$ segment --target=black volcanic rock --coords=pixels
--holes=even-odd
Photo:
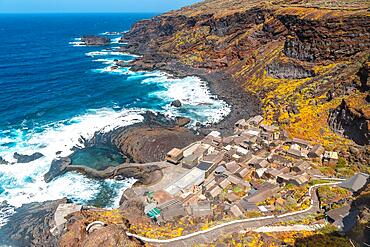
[[[17,161],[17,163],[28,163],[38,159],[44,156],[44,155],[38,152],[35,153],[31,155],[23,155],[16,152],[15,152],[13,156]]]
[[[83,36],[81,39],[81,41],[85,43],[85,45],[90,46],[105,46],[110,44],[110,38],[102,36],[86,35],[88,36]]]
[[[328,122],[329,126],[333,131],[346,137],[352,140],[359,145],[368,145],[370,140],[369,123],[370,122],[369,117],[364,114],[361,114],[354,109],[349,106],[345,100],[342,100],[341,104],[336,108],[331,110],[328,118]]]
[[[282,79],[299,79],[306,78],[314,76],[314,72],[310,70],[306,69],[302,66],[297,64],[276,62],[276,61],[267,66],[267,74],[275,78]]]
[[[8,164],[8,162],[0,156],[0,164]]]
[[[182,104],[180,100],[176,100],[172,102],[171,105],[172,106],[177,108],[182,106]]]
[[[71,164],[71,159],[67,157],[62,158],[53,160],[51,166],[49,170],[44,176],[44,181],[47,182],[47,183],[51,181],[55,178],[65,173],[66,172],[66,168]]]
[[[50,231],[54,223],[54,214],[58,206],[63,203],[67,203],[67,198],[56,200],[57,201],[37,202],[22,205],[22,207],[16,209],[16,213],[10,217],[8,223],[0,229],[0,246],[58,246],[58,236],[53,236]],[[0,209],[2,206],[0,203]]]

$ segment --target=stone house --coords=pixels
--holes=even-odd
[[[191,169],[196,166],[197,166],[200,158],[198,155],[195,154],[191,154],[193,155],[190,155],[184,158],[181,162],[181,163],[184,168]]]
[[[175,220],[174,219],[174,218],[187,215],[187,213],[184,206],[181,204],[174,204],[162,209],[161,214],[161,218],[165,221]]]
[[[233,192],[229,192],[226,197],[226,200],[230,203],[232,203],[238,200],[239,200],[239,196],[238,196]]]
[[[348,179],[342,182],[339,186],[343,188],[345,188],[349,190],[353,193],[357,193],[362,191],[367,185],[370,181],[369,175],[364,173],[357,173]]]
[[[276,185],[269,183],[264,183],[260,188],[259,187],[255,193],[244,198],[249,202],[256,203],[262,202],[264,201],[275,193],[280,189],[278,185]]]
[[[227,179],[232,183],[230,184],[236,185],[242,188],[246,191],[249,191],[251,187],[249,183],[238,177],[234,175],[229,175]]]
[[[253,158],[247,163],[251,166],[257,169],[262,168],[266,168],[269,164],[269,163],[266,159],[258,157],[255,157]]]
[[[240,209],[241,208],[244,212],[253,211],[257,211],[259,210],[255,203],[247,201],[244,197],[238,204]]]
[[[321,145],[317,144],[316,146],[315,144],[308,154],[308,157],[311,158],[318,158],[322,157],[325,151],[325,150]]]
[[[251,127],[252,126],[256,127],[263,121],[263,117],[260,115],[256,115],[258,116],[255,116],[251,118],[247,121]]]
[[[323,158],[323,162],[324,164],[333,165],[337,164],[339,158],[338,157],[338,153],[336,152],[329,151],[325,151],[324,154]]]
[[[242,168],[241,168],[236,171],[235,174],[236,175],[243,179],[250,173],[250,169],[246,167]]]
[[[234,126],[236,129],[240,129],[243,130],[241,129],[246,129],[250,126],[249,125],[245,119],[241,119],[237,121]]]
[[[241,217],[243,216],[243,212],[242,211],[238,206],[234,204],[230,209],[231,214],[236,217]]]
[[[222,189],[226,189],[230,184],[231,186],[231,182],[227,179],[225,178],[223,179],[218,183],[219,185]]]
[[[291,157],[294,158],[298,159],[303,158],[303,156],[301,150],[296,148],[297,147],[293,145],[287,150],[286,154]]]
[[[237,162],[233,161],[229,162],[225,164],[226,170],[232,174],[233,174],[241,168],[239,164]]]
[[[258,168],[260,169],[256,169],[253,173],[253,176],[257,179],[262,179],[264,175],[265,171],[269,168]]]
[[[292,140],[292,144],[294,144],[298,145],[302,148],[307,149],[310,147],[310,143],[308,141],[301,139],[297,138],[293,138]]]
[[[183,152],[182,150],[177,148],[173,148],[173,149],[169,151],[166,155],[165,160],[169,162],[174,164],[178,164],[183,157]]]
[[[200,201],[196,204],[192,204],[189,206],[191,214],[194,217],[205,217],[211,215],[213,215],[213,211],[212,210],[210,201]]]
[[[269,168],[264,172],[264,173],[262,177],[266,179],[271,179],[276,180],[279,175],[283,174],[283,171],[277,169]]]
[[[222,188],[217,185],[215,185],[206,192],[206,196],[210,197],[210,198],[214,199],[220,195],[222,191]]]
[[[278,183],[282,183],[289,184],[287,183],[293,184],[299,186],[301,186],[305,184],[309,181],[307,174],[294,175],[290,174],[282,174],[278,176],[276,180]]]
[[[332,224],[338,228],[343,232],[347,232],[353,228],[356,224],[358,212],[357,210],[351,210],[351,206],[349,205],[348,205],[343,206],[343,207],[331,210],[327,212],[326,211],[326,215],[328,222]]]
[[[215,163],[211,161],[201,161],[197,166],[197,168],[205,172],[205,178],[209,177],[214,171],[217,168],[218,164],[219,163]]]
[[[311,167],[310,163],[306,161],[302,161],[302,160],[300,161],[294,165],[291,169],[293,170],[291,171],[298,172],[303,172],[309,170]]]
[[[280,132],[278,127],[274,126],[267,125],[261,124],[260,126],[264,131],[261,135],[262,138],[266,140],[272,142],[270,141],[278,140],[280,137]]]

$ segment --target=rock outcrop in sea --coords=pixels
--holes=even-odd
[[[44,155],[38,152],[34,153],[30,155],[26,155],[20,154],[16,152],[15,152],[13,156],[17,161],[17,163],[28,163],[38,159],[44,156]]]
[[[8,161],[7,161],[2,157],[0,155],[0,164],[8,164]]]
[[[103,36],[90,35],[86,35],[81,38],[81,42],[82,42],[87,46],[104,46],[109,45],[111,41],[110,38]]]

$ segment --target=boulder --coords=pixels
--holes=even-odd
[[[31,155],[23,155],[16,152],[15,152],[13,156],[17,161],[17,163],[28,163],[40,158],[44,156],[44,155],[38,152],[34,153]]]
[[[176,125],[180,127],[184,127],[185,126],[191,122],[191,119],[184,117],[177,117],[176,120]]]
[[[8,162],[0,156],[0,164],[8,164]]]
[[[176,100],[172,102],[171,105],[171,106],[176,107],[177,107],[177,108],[182,106],[182,104],[180,100]]]
[[[51,181],[55,178],[65,173],[66,172],[66,168],[71,164],[71,159],[67,157],[62,158],[53,160],[50,168],[48,172],[44,175],[44,179],[47,183]]]
[[[127,62],[123,60],[118,60],[116,61],[115,62],[116,66],[124,67],[127,66]]]

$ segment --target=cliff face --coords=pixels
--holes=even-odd
[[[332,130],[338,133],[346,136],[353,140],[360,145],[368,145],[370,140],[370,112],[359,108],[353,107],[351,104],[351,100],[343,100],[341,104],[337,108],[330,111],[328,122]],[[364,105],[370,102],[363,102]],[[363,99],[356,99],[361,101]]]
[[[129,44],[124,50],[144,54],[142,60],[134,63],[137,68],[177,70],[191,69],[194,73],[198,71],[206,74],[221,73],[230,76],[235,85],[243,85],[246,91],[256,94],[262,101],[262,108],[267,121],[283,125],[294,135],[322,142],[329,145],[342,140],[327,125],[329,111],[339,106],[342,100],[357,95],[366,96],[368,88],[364,87],[364,66],[367,62],[370,46],[370,17],[367,12],[367,1],[353,0],[344,2],[317,0],[310,1],[296,0],[275,1],[253,0],[242,1],[234,0],[208,0],[201,3],[136,23],[125,37]]]

